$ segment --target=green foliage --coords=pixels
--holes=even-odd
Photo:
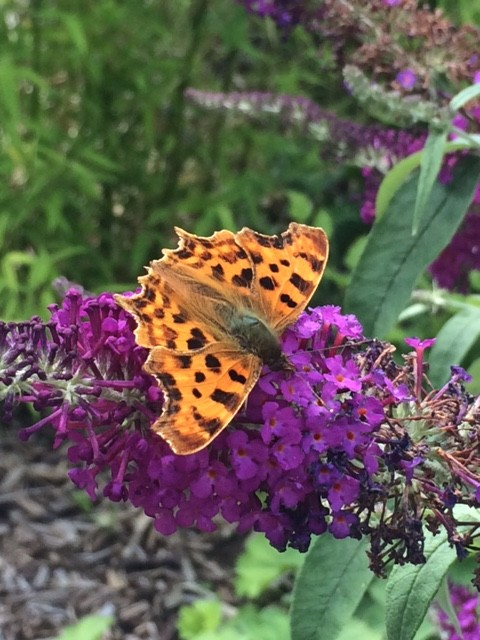
[[[209,600],[198,600],[191,605],[182,607],[179,614],[177,627],[181,640],[192,640],[204,637],[208,637],[210,633],[218,629],[221,621],[221,605],[219,601],[213,599]]]
[[[285,607],[275,606],[260,607],[250,603],[241,607],[234,613],[228,608],[224,609],[217,599],[213,598],[208,600],[200,600],[193,604],[181,608],[178,623],[178,630],[182,640],[246,640],[256,637],[268,640],[290,640],[288,611]],[[291,548],[281,554],[268,544],[263,535],[253,534],[247,540],[244,551],[237,560],[236,567],[235,592],[238,597],[253,601],[260,598],[277,584],[285,574],[298,571],[306,557]]]
[[[303,564],[306,557],[293,549],[288,549],[280,555],[262,535],[253,535],[248,538],[244,551],[237,560],[235,586],[237,595],[251,599],[258,598],[266,589],[287,572],[299,569]]]
[[[292,64],[294,50],[307,46],[300,33],[285,42],[260,21],[254,23],[236,2],[183,0],[174,4],[143,1],[125,4],[116,0],[86,1],[81,4],[57,2],[24,4],[18,0],[4,0],[1,5],[6,19],[0,22],[0,293],[2,319],[18,319],[45,313],[45,304],[53,301],[52,280],[60,274],[92,291],[132,287],[143,266],[173,242],[172,229],[175,223],[197,233],[208,234],[219,228],[238,229],[245,224],[266,232],[282,230],[291,218],[288,193],[292,192],[293,217],[307,221],[310,217],[298,198],[311,207],[310,221],[317,207],[325,204],[322,181],[317,180],[323,166],[311,142],[289,142],[275,127],[265,132],[242,122],[235,126],[222,114],[209,114],[187,103],[183,93],[187,86],[228,91],[234,77],[241,75],[249,86],[301,94],[301,83],[313,83],[318,65],[313,49],[305,53],[308,63]]]
[[[253,638],[260,638],[264,640],[289,640],[288,623],[288,613],[277,607],[269,606],[260,610],[250,605],[240,608],[234,617],[223,622],[213,629],[206,631],[200,630],[196,632],[192,629],[190,635],[180,635],[181,640],[249,640]]]
[[[337,540],[324,534],[316,540],[307,555],[306,561],[297,578],[291,613],[291,628],[292,640],[313,640],[325,638],[335,640],[352,616],[365,593],[373,577],[368,567],[366,555],[366,542],[351,539]]]
[[[413,640],[424,619],[428,609],[444,578],[451,564],[455,561],[456,555],[447,540],[446,535],[442,532],[434,537],[431,533],[426,536],[425,551],[427,562],[421,565],[395,566],[391,573],[387,587],[386,610],[386,624],[388,640]]]
[[[450,318],[442,327],[436,336],[436,342],[431,351],[429,358],[430,369],[429,378],[434,386],[439,387],[445,384],[450,375],[450,366],[454,364],[463,364],[467,355],[480,336],[480,301],[478,305],[472,305],[465,304],[461,310]]]
[[[101,640],[106,632],[111,628],[114,621],[113,616],[97,615],[89,615],[81,619],[77,622],[64,628],[60,636],[58,636],[56,640]]]
[[[345,303],[346,310],[357,315],[363,325],[366,335],[381,337],[389,330],[408,301],[417,278],[447,244],[460,224],[471,201],[480,173],[480,160],[474,156],[466,157],[458,162],[454,178],[450,185],[434,184],[428,200],[428,206],[421,220],[417,235],[412,235],[413,216],[418,189],[418,175],[411,176],[394,196],[385,215],[375,224],[346,294]]]

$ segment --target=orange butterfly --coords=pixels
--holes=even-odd
[[[244,227],[238,234],[223,229],[209,237],[199,237],[176,228],[179,244],[176,250],[165,249],[163,258],[151,262],[146,275],[138,278],[143,290],[132,297],[114,296],[119,305],[134,315],[138,325],[135,334],[137,343],[150,350],[144,369],[156,377],[165,395],[164,411],[152,426],[153,430],[165,439],[176,454],[189,454],[203,449],[227,426],[238,411],[259,377],[264,363],[272,369],[289,368],[279,343],[279,335],[295,321],[307,305],[322,277],[328,255],[328,238],[322,229],[291,222],[287,231],[280,235],[266,236]]]

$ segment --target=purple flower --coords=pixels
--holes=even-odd
[[[414,348],[416,352],[415,369],[415,394],[418,401],[421,395],[421,387],[423,376],[423,362],[425,349],[429,348],[435,344],[436,339],[426,339],[422,340],[418,338],[405,338],[405,343]]]
[[[410,91],[414,88],[417,78],[417,77],[413,70],[408,67],[397,74],[396,79],[397,83],[403,88],[408,91]]]
[[[134,323],[107,293],[93,298],[70,289],[60,307],[53,306],[47,324],[36,318],[26,323],[0,325],[0,394],[10,414],[18,403],[26,403],[49,414],[20,432],[25,440],[49,424],[55,431],[55,447],[67,442],[71,479],[93,499],[100,492],[113,501],[129,501],[152,518],[156,530],[166,536],[185,526],[212,532],[219,516],[236,525],[239,531],[259,530],[280,550],[290,546],[305,551],[312,537],[328,530],[337,537],[370,535],[372,569],[381,574],[386,562],[422,562],[423,523],[417,514],[430,513],[429,525],[444,526],[459,555],[468,552],[469,531],[459,530],[451,509],[452,500],[468,506],[479,505],[480,432],[471,426],[475,400],[464,391],[465,371],[454,367],[449,383],[436,392],[413,396],[418,380],[425,386],[422,362],[424,350],[432,343],[414,338],[407,342],[416,349],[401,368],[391,357],[391,345],[364,340],[357,320],[330,306],[307,311],[282,337],[292,371],[265,371],[242,410],[209,447],[189,456],[174,455],[167,444],[149,428],[161,411],[162,397],[154,378],[142,372],[146,351],[134,344]]]
[[[450,593],[450,601],[455,615],[455,619],[451,619],[451,611],[446,611],[438,605],[434,606],[433,610],[436,615],[437,624],[442,632],[442,637],[451,640],[478,640],[480,637],[480,597],[478,593],[474,594],[464,586],[451,584],[449,589]]]

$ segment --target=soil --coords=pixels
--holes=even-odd
[[[94,504],[72,484],[67,475],[66,449],[53,451],[51,441],[42,434],[32,438],[28,443],[21,443],[14,432],[2,429],[0,459],[0,640],[37,640],[56,637],[64,627],[89,614],[108,613],[114,617],[116,623],[105,635],[105,640],[177,640],[176,621],[180,606],[215,593],[226,606],[236,606],[232,588],[233,566],[244,541],[223,525],[215,534],[202,535],[193,531],[184,531],[165,538],[154,530],[151,519],[127,504],[100,500]]]

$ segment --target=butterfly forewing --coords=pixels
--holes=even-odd
[[[245,228],[237,234],[237,240],[250,256],[255,266],[255,272],[252,295],[262,309],[268,324],[280,335],[284,329],[295,321],[309,302],[322,277],[328,256],[328,238],[322,229],[292,222],[287,231],[278,236],[266,236]]]

